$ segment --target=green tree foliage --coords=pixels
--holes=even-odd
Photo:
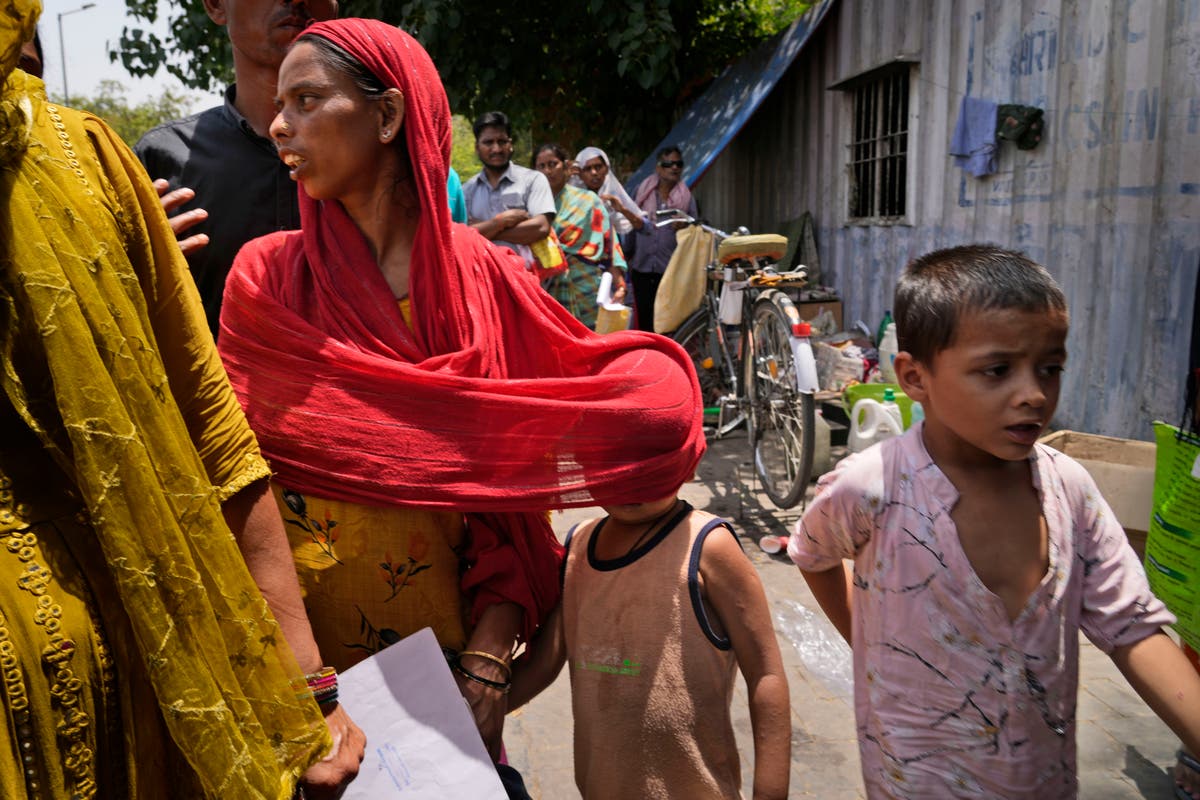
[[[475,152],[472,124],[464,115],[454,115],[452,119],[452,136],[451,165],[458,173],[463,183],[480,171],[481,167]]]
[[[667,133],[677,115],[724,67],[791,23],[810,3],[806,0],[559,0],[555,2],[498,3],[493,0],[343,0],[343,15],[373,17],[403,26],[423,42],[440,70],[453,109],[469,118],[489,109],[504,109],[519,129],[532,131],[532,141],[519,141],[520,162],[541,141],[554,140],[571,149],[590,143],[601,144],[619,164],[634,164]],[[200,0],[184,0],[170,5],[169,33],[163,41],[134,25],[127,27],[114,53],[134,75],[149,75],[164,67],[190,87],[210,89],[230,80],[228,39],[207,18]],[[158,0],[126,0],[131,19],[153,22],[158,14]]]
[[[94,113],[108,123],[126,143],[132,146],[146,131],[163,122],[181,117],[189,113],[193,103],[192,98],[168,89],[156,98],[131,105],[127,99],[127,89],[120,82],[112,80],[102,80],[97,87],[97,93],[93,96],[72,95],[65,105]]]

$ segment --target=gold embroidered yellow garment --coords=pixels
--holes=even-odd
[[[31,37],[40,4],[31,0],[0,0],[0,403],[0,703],[0,797],[141,797],[288,798],[299,775],[331,745],[317,704],[296,692],[303,684],[297,665],[247,570],[221,512],[219,503],[268,472],[220,365],[196,293],[154,190],[134,156],[101,120],[48,103],[42,82],[13,69],[21,40]]]

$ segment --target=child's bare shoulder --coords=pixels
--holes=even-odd
[[[722,570],[748,563],[747,555],[731,523],[727,520],[704,511],[694,510],[689,516],[688,524],[692,533],[697,534],[707,526],[713,525],[701,544],[700,569],[702,573],[710,573],[715,570]]]
[[[601,521],[602,517],[592,517],[573,524],[569,529],[567,535],[573,538],[578,536],[592,529]]]
[[[711,522],[718,521],[731,525],[730,521],[703,510],[693,508],[687,518],[687,525],[691,531],[698,532]]]

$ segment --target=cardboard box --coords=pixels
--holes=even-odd
[[[1140,560],[1144,558],[1146,537],[1152,510],[1156,447],[1154,443],[1116,438],[1065,430],[1043,436],[1041,442],[1074,458],[1090,473],[1127,535]]]
[[[794,302],[800,317],[804,321],[811,320],[824,309],[830,309],[836,323],[838,332],[843,330],[843,315],[842,302],[838,300],[822,300],[818,301],[806,301]]]

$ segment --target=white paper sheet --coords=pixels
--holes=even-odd
[[[479,735],[472,716],[454,680],[432,630],[427,627],[339,674],[339,701],[367,736],[366,754],[359,773],[344,795],[345,800],[361,800],[474,798],[503,800],[507,797]]]

